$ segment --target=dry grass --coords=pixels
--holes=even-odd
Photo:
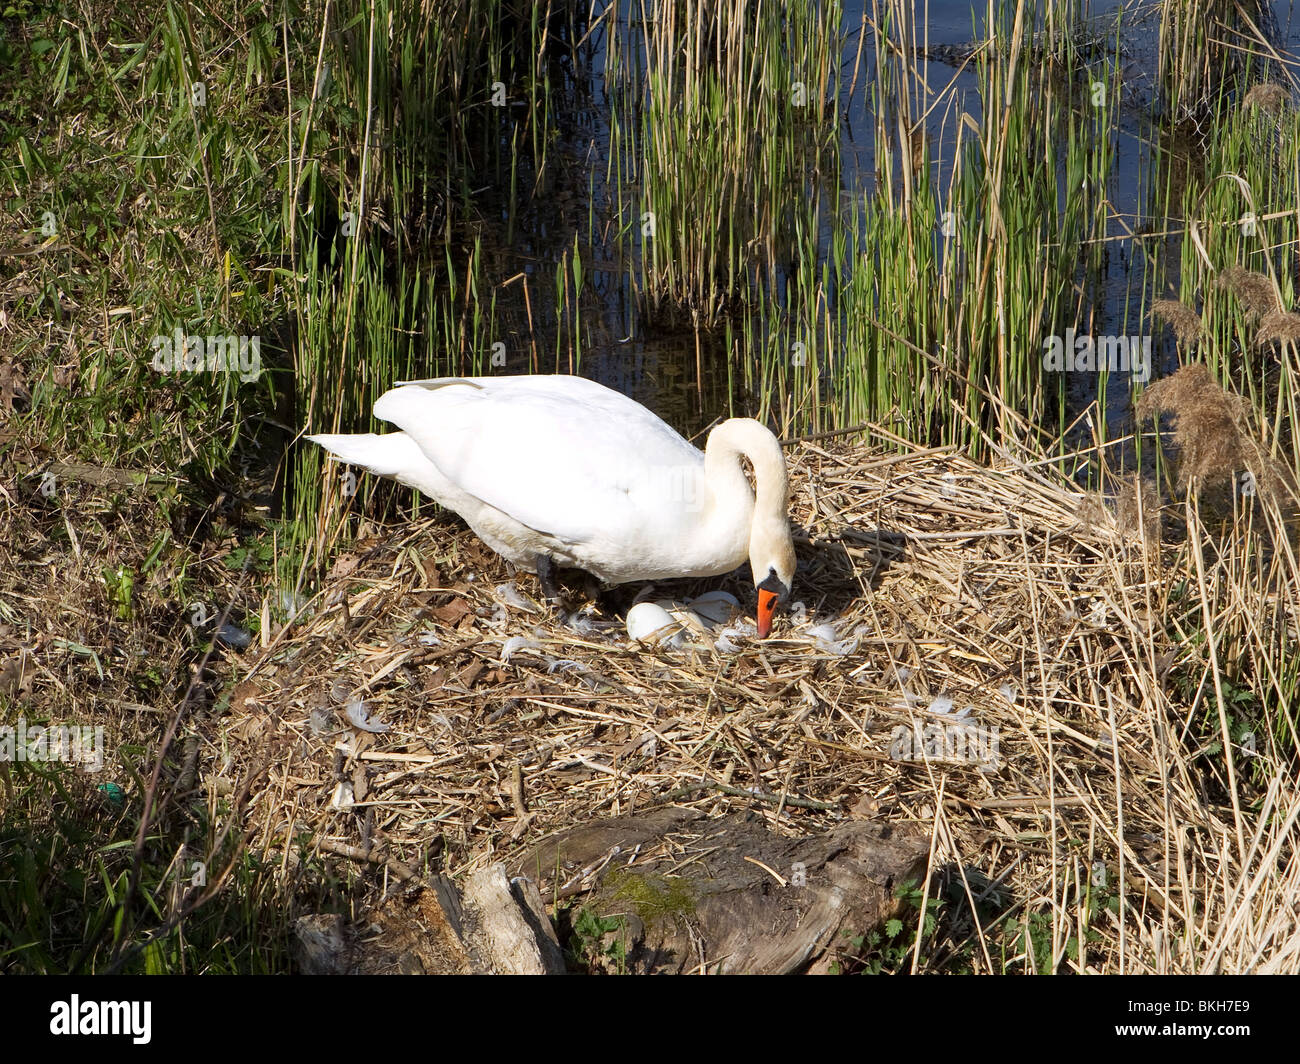
[[[1208,648],[1194,634],[1201,620],[1223,634],[1262,622],[1264,603],[1295,631],[1295,591],[1253,590],[1229,555],[1186,545],[1161,544],[1154,491],[1130,483],[1118,503],[1082,493],[1035,467],[983,468],[944,448],[891,453],[842,443],[802,443],[789,451],[800,561],[794,610],[769,642],[738,638],[739,650],[649,651],[629,644],[618,619],[592,615],[581,632],[532,604],[534,578],[516,576],[458,523],[441,517],[364,531],[292,625],[277,629],[264,602],[261,644],[201,663],[183,613],[143,610],[130,622],[113,618],[100,567],[144,548],[123,535],[123,525],[148,526],[146,510],[98,527],[79,520],[78,553],[32,549],[71,510],[103,508],[89,485],[57,511],[10,498],[5,504],[4,600],[15,604],[0,638],[21,660],[17,705],[107,727],[111,777],[122,781],[137,809],[161,735],[182,706],[152,830],[177,827],[205,809],[213,869],[229,868],[227,835],[261,857],[266,904],[292,912],[322,877],[357,883],[359,904],[433,869],[456,876],[522,851],[552,829],[672,802],[719,814],[754,807],[778,833],[813,834],[851,816],[929,830],[935,855],[926,896],[946,899],[942,932],[912,959],[916,970],[1148,972],[1300,970],[1300,872],[1292,844],[1300,797],[1269,735],[1258,741],[1258,778],[1225,728],[1227,759],[1207,746],[1204,719],[1222,704],[1228,636]],[[969,724],[998,742],[991,764],[938,751],[929,759],[897,760],[890,750],[911,728],[948,725],[967,706]],[[1216,403],[1186,370],[1162,401],[1203,420]],[[125,686],[130,662],[146,660],[176,678],[151,699]],[[355,696],[388,732],[368,733],[346,722],[343,703]],[[234,886],[214,874],[206,904],[230,900]],[[184,910],[178,894],[159,901],[169,918]],[[705,587],[687,584],[661,589],[678,597]],[[224,582],[238,600],[238,576]]]
[[[339,566],[312,614],[254,655],[225,716],[202,735],[204,785],[210,794],[235,792],[251,781],[248,828],[292,868],[293,840],[309,836],[322,854],[364,856],[398,873],[432,865],[455,876],[514,853],[554,828],[667,803],[692,804],[715,815],[752,805],[785,834],[817,833],[847,815],[927,827],[934,837],[933,896],[943,883],[977,901],[920,969],[937,969],[966,951],[975,970],[990,970],[1019,925],[1037,930],[1045,953],[1012,958],[1010,967],[1138,972],[1300,968],[1294,903],[1300,872],[1277,818],[1300,810],[1293,784],[1277,781],[1264,799],[1269,817],[1249,817],[1215,792],[1186,736],[1192,709],[1170,698],[1168,677],[1180,650],[1163,617],[1173,579],[1158,575],[1141,529],[1158,506],[1146,490],[1129,537],[1104,505],[1078,521],[1083,496],[1024,469],[984,470],[947,451],[889,454],[803,445],[791,457],[801,557],[796,618],[766,644],[745,640],[740,651],[650,652],[628,644],[619,621],[593,618],[581,633],[497,590],[511,575],[465,531],[432,519],[375,535]],[[995,767],[954,760],[897,761],[888,753],[899,729],[946,720],[927,709],[944,697],[999,742]],[[372,735],[345,724],[340,703],[355,694],[391,731]],[[828,620],[852,646],[833,648],[809,634]],[[507,641],[520,635],[533,644],[507,655]],[[969,912],[990,914],[991,927],[971,923]],[[331,800],[350,790],[348,809]]]

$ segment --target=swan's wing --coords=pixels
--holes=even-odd
[[[678,519],[696,498],[704,456],[643,406],[594,382],[571,376],[527,376],[471,379],[448,378],[402,385],[384,394],[375,404],[374,414],[405,431],[440,472],[457,487],[534,529],[573,543],[608,537],[628,539],[661,522]]]

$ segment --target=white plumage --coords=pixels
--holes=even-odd
[[[336,458],[410,485],[461,515],[488,545],[514,563],[533,567],[539,555],[559,565],[582,568],[609,584],[683,576],[711,576],[731,572],[749,556],[756,585],[771,577],[788,593],[795,562],[786,513],[786,473],[779,443],[767,429],[750,419],[732,419],[714,429],[703,454],[646,408],[616,391],[576,376],[507,376],[439,379],[405,383],[385,393],[375,404],[374,415],[401,430],[385,434],[310,435]],[[757,500],[740,464],[742,454],[752,463],[758,490]]]

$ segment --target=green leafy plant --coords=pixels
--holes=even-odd
[[[627,945],[624,935],[626,921],[620,916],[602,916],[594,909],[587,905],[578,909],[572,920],[572,933],[567,950],[570,962],[576,968],[590,971],[611,967],[618,974],[626,973]]]

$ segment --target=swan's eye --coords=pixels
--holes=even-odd
[[[789,595],[789,589],[777,574],[774,567],[771,567],[767,577],[757,586],[760,591],[767,591],[773,593],[781,601]]]

